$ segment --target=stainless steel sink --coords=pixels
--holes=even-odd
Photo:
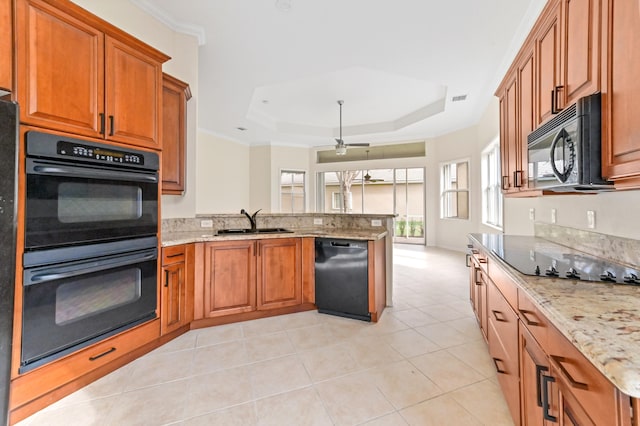
[[[249,229],[222,229],[217,231],[217,235],[228,235],[249,234],[268,234],[287,233],[291,233],[295,232],[284,228],[260,228],[255,230]]]

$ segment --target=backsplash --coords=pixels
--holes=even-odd
[[[270,228],[279,227],[294,230],[303,230],[315,229],[320,230],[343,229],[359,229],[357,230],[384,228],[391,232],[393,228],[393,215],[355,214],[319,214],[315,213],[299,214],[283,214],[259,213],[256,218],[257,228]],[[220,229],[250,228],[248,218],[241,214],[214,214],[210,215],[198,215],[194,218],[163,219],[162,228],[162,233],[185,232],[213,232]],[[201,227],[201,221],[212,220],[212,227]],[[381,227],[375,227],[371,225],[371,220],[381,220]],[[314,225],[314,219],[322,219],[322,225]]]
[[[640,266],[640,241],[632,239],[608,235],[586,230],[560,226],[546,223],[536,222],[534,226],[535,236],[540,237],[561,245],[603,258],[634,267]]]

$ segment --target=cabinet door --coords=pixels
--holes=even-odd
[[[186,171],[185,164],[186,124],[187,113],[185,104],[190,97],[189,85],[166,74],[163,74],[162,110],[163,114],[162,123],[162,193],[181,195],[185,189],[185,175]]]
[[[12,11],[12,0],[0,0],[0,52],[4,52],[0,57],[0,91],[12,91],[13,89],[12,77],[13,57],[13,53],[12,38],[13,34]]]
[[[522,422],[522,426],[537,426],[549,423],[553,424],[552,420],[545,420],[545,414],[550,419],[557,417],[552,408],[552,400],[550,390],[550,382],[555,380],[551,375],[550,366],[546,355],[538,343],[523,324],[520,324],[519,331],[520,383]]]
[[[487,283],[487,307],[488,319],[487,323],[488,333],[489,351],[495,366],[499,383],[501,387],[514,422],[518,422],[520,418],[519,371],[518,350],[518,318],[498,289],[492,282]]]
[[[183,262],[162,267],[162,272],[163,280],[161,294],[161,335],[174,331],[185,324],[186,310],[186,264]]]
[[[302,283],[301,264],[302,244],[300,238],[265,239],[258,242],[257,303],[257,309],[267,309],[298,305],[302,303]]]
[[[502,190],[508,192],[518,191],[518,186],[516,181],[519,159],[517,123],[517,77],[515,72],[505,87],[504,94],[500,101],[501,119],[501,150]]]
[[[256,266],[255,241],[241,241],[217,242],[205,244],[204,281],[204,317],[212,317],[254,311],[256,304]]]
[[[605,10],[603,22],[604,71],[603,82],[603,175],[610,179],[640,176],[640,122],[637,118],[637,111],[640,111],[640,81],[637,77],[637,71],[640,67],[640,7],[639,1],[622,1],[604,0]]]
[[[101,137],[100,118],[104,105],[104,36],[100,31],[43,2],[36,0],[21,0],[16,2],[17,12],[17,54],[18,92],[17,97],[20,104],[20,122],[95,137]]]
[[[537,106],[536,117],[538,125],[547,120],[555,111],[552,107],[556,102],[559,96],[558,89],[560,85],[560,3],[551,9],[550,13],[544,21],[535,37],[535,42],[536,56],[538,59],[536,73],[537,86],[536,97]]]
[[[561,99],[565,98],[560,107],[575,103],[578,98],[595,93],[600,89],[600,0],[562,0],[562,23],[563,27],[562,60],[563,69],[562,82],[563,87]]]
[[[159,149],[160,148],[159,131],[161,123],[160,104],[162,93],[162,80],[161,65],[153,59],[134,48],[110,37],[106,37],[106,129],[107,139],[125,143]]]
[[[523,190],[528,188],[528,151],[527,140],[528,136],[535,128],[535,122],[534,113],[535,109],[534,98],[535,85],[534,60],[534,50],[532,45],[530,44],[528,49],[523,50],[528,53],[523,56],[517,68],[518,92],[518,98],[519,110],[517,115],[518,119],[519,129],[517,145],[517,167],[515,176],[516,180],[515,184]]]

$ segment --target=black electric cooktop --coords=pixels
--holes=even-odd
[[[640,271],[622,264],[600,258],[576,251],[540,238],[524,236],[513,236],[497,234],[483,234],[478,238],[482,244],[522,274],[543,277],[551,277],[587,281],[596,281],[632,285],[640,285]]]

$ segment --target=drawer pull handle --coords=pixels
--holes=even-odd
[[[165,256],[168,258],[172,258],[176,257],[181,256],[185,253],[181,252],[177,252],[179,253],[169,254]]]
[[[509,186],[508,180],[508,176],[502,176],[502,180],[501,184],[502,190],[507,190]]]
[[[165,270],[165,280],[164,287],[168,287],[169,286],[170,274],[169,270]]]
[[[559,356],[551,355],[550,357],[555,366],[561,373],[570,384],[573,388],[587,391],[589,388],[586,383],[576,381],[570,374],[564,366],[562,362],[566,362],[566,358]]]
[[[519,309],[519,311],[523,320],[524,320],[527,325],[532,326],[538,326],[542,325],[538,322],[536,321],[533,321],[526,316],[528,315],[532,315],[534,314],[529,311]]]
[[[543,407],[542,394],[542,388],[541,377],[543,376],[542,372],[547,372],[549,369],[545,366],[537,365],[536,363],[536,390],[537,404],[539,407]]]
[[[470,254],[466,254],[466,259],[465,261],[466,267],[470,267],[471,265],[471,256]]]
[[[479,263],[487,263],[487,260],[484,258],[480,258],[478,259]]]
[[[492,312],[496,321],[503,322],[508,322],[508,321],[504,316],[504,315],[501,311],[493,310],[492,311]]]
[[[115,351],[116,351],[116,349],[115,347],[111,347],[111,348],[104,352],[100,354],[93,356],[89,357],[89,360],[92,361],[98,360],[98,359],[107,355]]]
[[[558,421],[557,417],[553,416],[549,413],[550,408],[549,399],[549,394],[548,387],[549,383],[555,382],[555,378],[547,375],[542,375],[542,401],[543,415],[544,419],[554,422]]]
[[[498,362],[502,362],[502,360],[496,358],[492,358],[497,373],[502,374],[507,374],[507,371],[500,369]]]

